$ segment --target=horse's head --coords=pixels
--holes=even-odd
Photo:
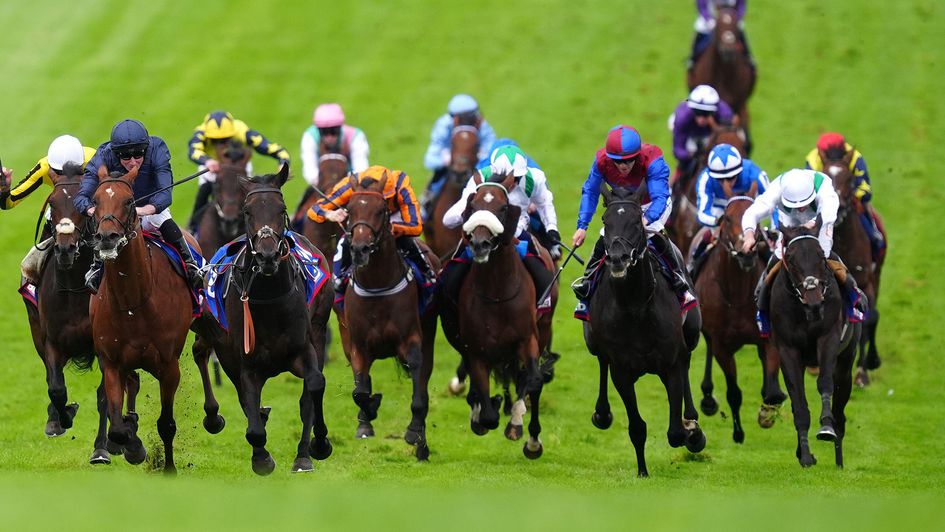
[[[321,154],[318,160],[319,170],[319,182],[325,190],[329,190],[338,182],[348,174],[349,170],[349,154],[340,141],[340,140],[331,141],[328,136],[322,135],[320,138],[319,153]],[[340,137],[333,137],[337,139]]]
[[[74,204],[74,198],[79,192],[83,171],[81,167],[72,163],[67,163],[61,173],[53,172],[49,174],[53,184],[53,192],[49,195],[48,204],[50,209],[51,221],[55,231],[55,256],[60,267],[67,269],[71,267],[78,253],[79,247],[84,244],[83,238],[87,226],[86,222],[87,218],[77,211]]]
[[[474,170],[476,164],[479,147],[479,135],[477,126],[473,124],[460,124],[453,128],[451,139],[451,161],[449,167],[449,178],[460,186],[465,185],[467,180]]]
[[[109,173],[103,164],[98,171],[99,184],[92,199],[95,209],[94,214],[96,231],[93,235],[94,250],[101,260],[115,260],[120,252],[129,241],[137,236],[139,221],[136,210],[133,185],[138,173],[138,167],[134,167],[127,173],[123,175],[119,172]]]
[[[740,123],[740,117],[736,114],[730,123],[724,123],[718,124],[713,121],[713,126],[712,131],[706,141],[704,152],[707,156],[712,149],[720,144],[728,144],[738,149],[739,153],[746,157],[747,134],[744,127]]]
[[[371,254],[378,250],[384,238],[391,238],[391,226],[390,213],[384,191],[390,173],[384,172],[383,176],[378,179],[371,177],[360,177],[356,174],[348,177],[353,192],[348,203],[348,236],[353,264],[359,268],[366,266],[369,262]]]
[[[603,216],[604,232],[605,262],[613,277],[618,278],[624,277],[628,269],[636,265],[638,261],[644,257],[647,251],[647,239],[644,228],[641,201],[646,188],[643,184],[634,192],[621,188],[612,189],[605,183],[601,189],[605,207]]]
[[[738,19],[735,7],[719,6],[716,20],[716,24],[714,30],[719,52],[723,60],[727,62],[730,61],[742,53],[742,44],[739,39],[739,31],[737,25]]]
[[[747,194],[743,196],[733,196],[730,180],[724,179],[722,185],[728,201],[724,212],[720,219],[719,228],[719,243],[736,262],[743,271],[749,272],[755,267],[757,259],[757,252],[754,248],[748,254],[741,251],[744,239],[741,221],[745,212],[752,204],[757,193],[757,183],[753,182]]]
[[[823,307],[830,274],[818,237],[822,222],[819,215],[813,228],[801,227],[781,227],[784,243],[783,258],[788,280],[796,295],[804,306],[807,319],[811,321],[823,319],[824,312]]]
[[[221,230],[225,237],[229,239],[236,237],[242,215],[242,208],[245,197],[245,193],[241,184],[241,180],[246,177],[246,166],[251,156],[252,152],[248,147],[234,139],[228,139],[221,143],[214,142],[218,160],[222,164],[213,184],[214,207],[221,224]]]
[[[821,156],[824,166],[824,172],[831,177],[834,187],[838,194],[839,198],[839,211],[843,216],[847,211],[855,202],[855,185],[850,165],[855,151],[849,150],[839,157],[834,154],[821,152]]]
[[[463,216],[464,221],[463,230],[476,263],[488,262],[490,253],[501,244],[510,242],[515,235],[522,209],[517,206],[510,204],[509,193],[515,185],[514,175],[493,174],[488,181],[478,183],[476,191],[467,197],[467,206]]]
[[[273,276],[278,270],[280,261],[288,254],[288,246],[284,237],[288,226],[287,212],[281,188],[289,177],[288,165],[283,165],[278,173],[264,175],[242,180],[242,184],[245,195],[243,210],[248,248],[255,263],[254,266],[262,275]]]

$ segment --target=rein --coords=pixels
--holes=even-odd
[[[133,229],[137,226],[138,217],[135,208],[136,203],[133,199],[134,191],[132,185],[120,178],[109,178],[100,181],[97,188],[101,188],[104,184],[119,183],[127,186],[132,195],[132,201],[128,207],[128,214],[125,220],[123,221],[113,214],[109,213],[102,216],[100,220],[96,219],[93,215],[94,226],[92,232],[97,232],[99,227],[103,222],[110,221],[114,223],[122,229],[122,234],[116,247],[118,252],[130,241],[138,236],[138,232]]]
[[[365,287],[357,282],[356,275],[357,267],[351,274],[351,285],[357,295],[361,297],[372,298],[394,295],[406,289],[410,282],[414,280],[412,269],[407,266],[402,258],[397,254],[402,271],[398,281],[389,286],[377,289]],[[385,208],[385,218],[380,227],[376,228],[366,221],[360,220],[350,224],[348,228],[344,230],[344,235],[350,246],[354,229],[363,225],[371,231],[372,237],[368,247],[369,256],[379,249],[381,239],[384,235],[384,227],[390,224],[390,211]],[[356,195],[378,197],[386,204],[387,199],[381,192],[366,190],[362,190],[351,193],[351,201]]]

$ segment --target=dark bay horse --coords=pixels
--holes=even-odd
[[[220,169],[212,186],[212,201],[204,211],[199,219],[197,237],[202,251],[210,257],[221,246],[245,232],[242,210],[245,197],[245,193],[240,184],[240,179],[246,177],[246,166],[252,156],[252,150],[237,142],[233,141],[229,143],[214,143],[217,153],[215,160],[220,161]]]
[[[134,370],[143,369],[155,377],[160,383],[161,413],[156,425],[164,447],[164,473],[174,474],[173,439],[177,429],[172,409],[180,378],[178,362],[192,318],[192,305],[187,282],[173,268],[163,251],[155,250],[143,237],[132,188],[138,172],[136,168],[124,175],[116,174],[109,176],[103,164],[99,172],[99,184],[93,197],[95,228],[93,239],[95,253],[106,262],[103,281],[97,294],[91,298],[90,315],[95,350],[103,370],[109,425],[107,439],[125,447],[124,458],[134,465],[145,460],[146,452],[137,432],[137,415],[121,416],[126,381]]]
[[[462,232],[460,228],[449,229],[443,225],[442,220],[447,210],[460,199],[461,193],[475,169],[479,147],[479,136],[477,127],[473,125],[459,125],[453,129],[451,139],[451,159],[442,189],[430,211],[431,219],[424,220],[424,238],[436,256],[442,260],[448,257],[456,248],[462,238]]]
[[[211,387],[207,364],[210,346],[216,352],[225,372],[235,387],[248,422],[246,438],[253,448],[251,463],[254,472],[265,476],[275,469],[275,461],[266,449],[268,410],[260,408],[262,390],[267,380],[287,371],[304,381],[299,402],[302,431],[291,472],[309,472],[315,470],[311,457],[322,461],[333,453],[323,412],[325,381],[323,372],[327,325],[331,310],[332,290],[320,289],[311,305],[307,301],[301,260],[291,252],[293,245],[304,246],[324,267],[326,258],[299,234],[287,234],[288,222],[286,206],[280,189],[288,177],[288,166],[283,166],[278,174],[270,174],[242,180],[246,199],[243,211],[246,227],[245,245],[234,259],[223,296],[230,327],[226,330],[207,319],[201,319],[193,354],[202,378],[205,396],[205,428],[212,433],[220,432],[224,423]]]
[[[743,125],[747,127],[749,122],[747,102],[752,93],[755,84],[756,74],[746,53],[745,44],[741,37],[741,31],[737,26],[737,19],[734,7],[720,7],[716,19],[716,24],[707,48],[698,59],[686,77],[689,90],[701,84],[709,84],[717,90],[721,98],[731,106],[735,114],[741,117]]]
[[[550,343],[550,315],[538,316],[536,306],[536,288],[515,246],[515,234],[521,209],[509,203],[509,190],[515,185],[514,176],[494,175],[490,181],[479,184],[475,193],[469,199],[463,228],[473,257],[473,263],[460,288],[458,301],[452,302],[441,294],[439,308],[444,331],[451,345],[460,353],[471,378],[471,385],[466,399],[471,408],[470,425],[475,434],[482,435],[498,427],[500,395],[490,399],[490,375],[494,374],[504,385],[513,380],[519,393],[504,433],[508,439],[516,440],[522,437],[527,397],[531,409],[528,439],[522,450],[527,458],[536,459],[543,454],[543,446],[540,437],[540,396],[544,385],[538,358]]]
[[[599,394],[592,421],[597,428],[608,429],[613,418],[607,396],[607,371],[625,405],[629,419],[629,435],[635,449],[639,477],[648,476],[644,452],[647,431],[645,422],[640,415],[635,392],[635,383],[645,372],[658,375],[666,388],[669,405],[668,442],[673,447],[685,446],[691,452],[699,452],[705,447],[706,439],[697,422],[698,414],[693,404],[688,375],[691,352],[698,343],[701,320],[699,307],[692,308],[684,317],[680,315],[678,300],[647,244],[640,202],[646,188],[644,184],[635,192],[603,186],[602,192],[606,209],[604,215],[605,270],[589,305],[590,321],[584,324],[584,336],[589,352],[597,357],[600,368]]]
[[[343,229],[339,224],[331,223],[316,223],[307,217],[307,212],[322,196],[311,191],[300,205],[295,217],[302,220],[303,234],[316,248],[331,255],[335,251],[337,244],[343,233]],[[349,154],[342,148],[334,148],[327,146],[323,137],[320,142],[318,166],[319,164],[319,189],[327,193],[349,173]],[[333,265],[330,260],[327,265],[330,272]]]
[[[859,218],[865,207],[856,197],[856,185],[850,165],[854,151],[850,150],[841,161],[825,161],[824,171],[830,175],[840,200],[837,220],[835,224],[834,249],[844,262],[854,276],[859,287],[867,297],[869,305],[863,332],[860,338],[855,384],[865,388],[869,383],[868,370],[879,368],[880,360],[876,345],[876,332],[880,316],[877,306],[881,272],[883,264],[881,255],[876,263],[872,254],[870,238]]]
[[[729,182],[724,182],[728,203],[719,225],[717,239],[695,281],[695,287],[702,309],[702,332],[706,342],[706,370],[701,386],[704,396],[701,403],[704,414],[713,415],[719,408],[712,394],[711,359],[715,358],[724,372],[727,389],[726,395],[733,419],[733,440],[739,444],[745,440],[740,415],[742,396],[737,380],[735,353],[744,345],[756,345],[763,373],[762,399],[764,405],[780,405],[786,398],[778,382],[777,359],[769,360],[766,354],[765,341],[760,335],[755,323],[756,306],[754,292],[758,280],[764,270],[764,261],[760,258],[756,249],[748,254],[741,252],[743,238],[741,222],[743,214],[753,202],[757,192],[757,185],[753,183],[746,196],[733,196]],[[774,420],[768,416],[769,408],[763,408],[759,415],[759,423],[767,429]]]
[[[809,447],[810,412],[808,408],[804,380],[804,367],[818,366],[817,387],[822,404],[817,440],[834,441],[836,466],[843,467],[842,444],[846,426],[845,407],[849,399],[852,387],[852,368],[861,329],[861,323],[847,323],[843,307],[843,298],[836,278],[828,266],[817,237],[820,227],[820,217],[814,229],[781,227],[784,243],[782,265],[771,285],[771,344],[779,353],[781,367],[791,400],[797,437],[796,455],[802,467],[814,465],[816,460]]]
[[[343,310],[336,307],[344,352],[350,363],[354,377],[353,399],[359,410],[356,438],[373,437],[374,431],[371,421],[376,418],[383,394],[373,394],[370,370],[375,360],[392,357],[409,373],[413,384],[411,407],[412,417],[404,436],[405,442],[415,446],[417,460],[427,460],[430,454],[425,431],[429,404],[428,383],[433,367],[433,348],[436,330],[436,315],[433,311],[420,315],[418,281],[396,247],[387,200],[383,195],[387,177],[380,182],[370,178],[358,179],[351,175],[352,194],[348,203],[349,214],[346,237],[350,245],[353,270],[345,295]],[[430,256],[432,269],[439,270],[439,260]]]

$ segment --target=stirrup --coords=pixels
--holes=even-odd
[[[577,299],[582,300],[587,299],[589,295],[590,285],[590,281],[585,275],[576,279],[572,282],[570,286],[575,295]]]

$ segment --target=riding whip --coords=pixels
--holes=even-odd
[[[564,245],[559,243],[563,247],[569,251],[568,255],[557,270],[551,282],[538,300],[539,304],[547,298],[563,270],[572,257],[578,260],[583,265],[585,261],[575,254],[577,248],[571,249]]]
[[[135,200],[135,205],[141,205],[143,201],[157,194],[198,177],[208,172],[210,169],[205,168],[187,177],[182,179],[178,181],[174,182],[167,186],[159,189],[153,192],[143,196]]]

